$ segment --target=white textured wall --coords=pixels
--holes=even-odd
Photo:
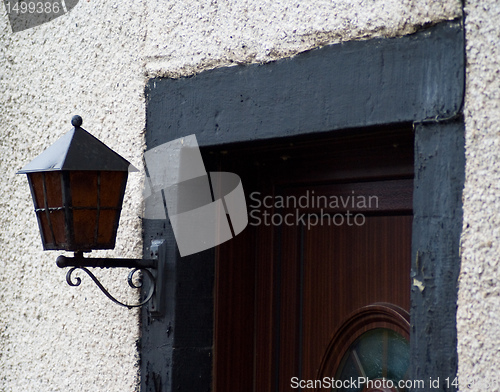
[[[147,0],[147,17],[148,33],[146,39],[145,55],[148,74],[174,77],[197,72],[207,68],[238,63],[263,62],[289,56],[299,52],[330,43],[381,36],[394,36],[412,33],[421,25],[454,18],[461,15],[461,0],[314,0],[253,0],[225,1],[210,0],[186,1]]]
[[[144,43],[144,3],[92,1],[82,0],[72,12],[49,23],[23,32],[12,34],[3,16],[0,25],[0,144],[1,148],[0,223],[0,297],[0,392],[103,391],[135,391],[137,372],[136,340],[138,336],[137,313],[113,304],[97,289],[89,277],[82,276],[82,284],[79,288],[69,287],[65,281],[65,272],[54,265],[58,252],[43,252],[26,177],[14,173],[71,128],[70,120],[73,113],[83,116],[83,127],[140,168],[144,129],[143,68],[141,53]],[[140,256],[142,249],[139,218],[141,185],[140,174],[131,173],[127,201],[123,212],[116,251],[110,254],[126,257]],[[117,280],[104,280],[110,291],[127,299],[126,283],[127,271],[119,271]]]
[[[496,0],[487,0],[480,2],[467,1],[466,6],[466,32],[467,76],[465,110],[466,132],[466,183],[464,193],[464,226],[462,246],[462,267],[460,279],[458,318],[458,342],[460,383],[466,391],[465,385],[471,384],[469,391],[500,391],[500,186],[500,3]]]
[[[143,90],[146,76],[182,76],[217,66],[274,60],[320,45],[346,40],[408,34],[422,24],[455,18],[461,14],[461,3],[457,0],[369,0],[342,1],[312,0],[254,1],[82,0],[69,14],[41,26],[14,34],[10,32],[5,14],[0,19],[0,168],[3,175],[0,179],[0,392],[104,391],[110,392],[132,391],[136,389],[138,320],[136,313],[112,304],[84,276],[82,286],[73,288],[66,285],[63,271],[54,266],[57,252],[43,252],[25,177],[13,174],[70,128],[69,120],[74,113],[84,118],[84,127],[137,166],[141,167],[144,125],[144,103]],[[141,174],[131,174],[116,249],[111,255],[126,257],[140,256]],[[123,273],[120,280],[104,279],[111,291],[126,296]]]

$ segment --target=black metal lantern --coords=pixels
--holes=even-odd
[[[81,116],[74,116],[72,120],[73,129],[64,135],[46,150],[18,172],[27,174],[44,249],[48,250],[89,251],[95,249],[114,249],[116,237],[129,168],[136,170],[131,164],[81,127],[82,121]]]
[[[155,241],[151,246],[151,259],[128,259],[84,258],[82,253],[100,249],[114,249],[118,225],[129,171],[138,171],[131,164],[81,127],[83,119],[79,116],[74,116],[71,121],[73,128],[37,157],[21,169],[18,173],[27,174],[44,250],[63,250],[75,252],[75,257],[59,256],[56,263],[60,268],[73,267],[68,272],[66,279],[71,286],[79,286],[81,279],[71,280],[71,274],[77,269],[83,269],[110,299],[119,304],[130,308],[142,305],[152,299],[151,306],[152,312],[159,313],[159,293],[160,283],[155,275],[162,273],[164,261],[163,241]],[[135,272],[141,270],[148,276],[152,283],[145,300],[135,305],[124,304],[112,297],[96,278],[86,267],[116,268],[134,268],[129,275],[129,285],[134,288],[141,288],[131,280]]]

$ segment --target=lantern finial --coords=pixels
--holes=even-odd
[[[82,125],[83,121],[81,116],[77,115],[76,115],[71,118],[71,123],[75,128],[79,128]]]

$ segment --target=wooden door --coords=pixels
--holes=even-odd
[[[235,172],[242,177],[250,216],[249,225],[243,233],[218,248],[215,286],[214,391],[288,391],[302,389],[293,380],[317,380],[323,377],[337,377],[341,368],[346,368],[346,354],[364,332],[379,328],[383,336],[388,336],[384,329],[394,331],[405,338],[409,339],[407,314],[410,306],[410,265],[413,170],[413,137],[410,127],[402,127],[349,132],[316,140],[290,140],[274,144],[234,147],[222,151],[206,150],[214,169]],[[387,359],[382,371],[385,378],[388,372]],[[358,374],[367,371],[358,367]]]

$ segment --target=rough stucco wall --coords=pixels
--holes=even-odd
[[[82,2],[72,12],[51,22],[23,32],[12,34],[3,17],[0,26],[0,146],[1,150],[0,251],[0,392],[51,391],[134,391],[137,377],[137,360],[136,341],[138,337],[137,312],[112,304],[95,286],[88,276],[82,276],[81,287],[69,287],[65,280],[65,271],[56,267],[55,262],[58,252],[43,252],[26,177],[14,173],[71,128],[70,120],[73,113],[83,116],[83,127],[137,166],[141,165],[144,127],[143,66],[139,56],[144,40],[143,2]],[[142,254],[140,230],[141,175],[132,172],[118,236],[118,244],[113,256],[136,257]],[[134,301],[132,290],[126,290],[127,270],[115,271],[116,279],[105,279],[103,284],[119,297]],[[108,271],[96,271],[99,276],[109,275]]]
[[[381,36],[390,37],[411,33],[424,24],[453,19],[461,15],[461,4],[459,0],[424,1],[402,0],[336,0],[284,0],[280,1],[266,0],[223,1],[211,0],[202,0],[195,2],[180,2],[160,0],[147,0],[148,32],[146,42],[147,71],[149,75],[176,77],[198,72],[204,69],[217,66],[255,62],[265,62],[288,56],[322,45],[356,39],[365,39]]]
[[[462,236],[462,267],[459,288],[459,304],[457,317],[459,365],[459,379],[462,391],[466,389],[465,385],[470,384],[469,391],[500,390],[499,362],[500,332],[500,265],[499,261],[500,245],[500,137],[500,53],[498,44],[500,37],[500,3],[495,0],[489,0],[481,2],[466,2],[466,48],[467,62],[465,111],[466,133],[466,183],[464,191],[464,228]]]
[[[143,143],[145,75],[183,76],[209,68],[237,63],[264,62],[291,55],[317,46],[346,40],[407,34],[416,30],[422,24],[460,17],[461,5],[458,0],[438,1],[322,1],[244,1],[240,2],[212,1],[185,2],[160,0],[137,0],[129,2],[82,0],[71,12],[48,23],[23,32],[12,34],[4,14],[0,19],[0,167],[2,174],[0,191],[0,391],[131,391],[136,388],[138,323],[137,313],[117,306],[108,301],[84,275],[81,287],[71,288],[64,281],[64,272],[55,266],[56,252],[43,252],[25,176],[14,175],[16,171],[51,144],[70,128],[69,119],[75,113],[84,118],[84,127],[134,164],[141,168]],[[141,174],[131,174],[115,252],[109,252],[111,256],[136,257],[141,254]],[[121,298],[135,299],[124,289],[126,272],[114,273],[120,278],[104,278],[104,284]],[[109,271],[97,271],[104,276]]]

